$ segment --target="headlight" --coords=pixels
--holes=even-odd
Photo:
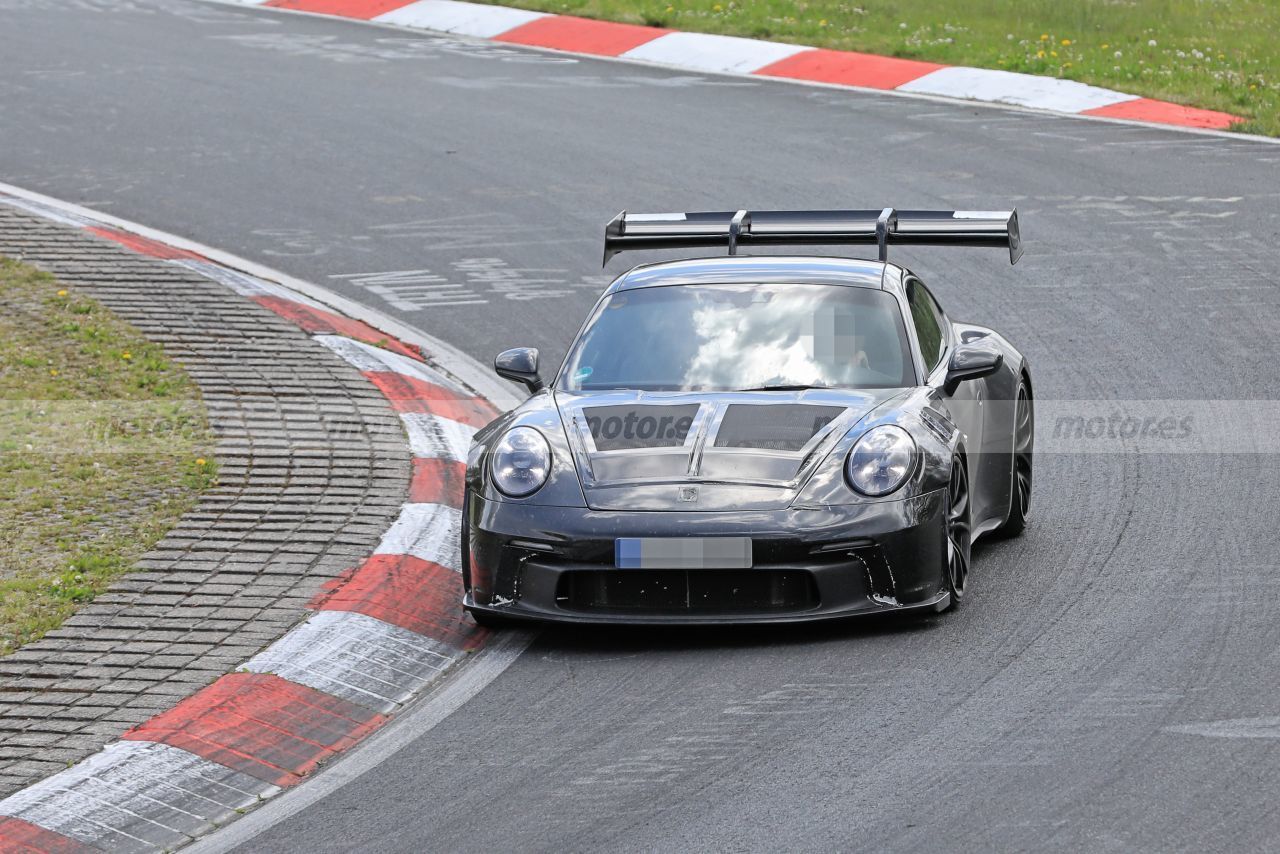
[[[902,486],[913,470],[916,456],[916,446],[914,441],[904,429],[890,424],[871,429],[861,437],[850,452],[846,462],[846,472],[850,484],[858,492],[871,497],[878,497],[890,494]]]
[[[534,493],[546,482],[550,469],[551,455],[548,443],[535,428],[521,426],[509,430],[495,447],[491,460],[491,475],[494,484],[499,491],[511,497],[525,497]]]

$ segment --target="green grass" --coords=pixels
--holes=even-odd
[[[815,0],[811,2],[696,0],[678,3],[661,0],[496,0],[503,5],[692,31],[735,35],[939,62],[1009,70],[1071,79],[1135,94],[1243,116],[1234,130],[1280,136],[1280,2],[1272,0],[920,0],[914,2]]]
[[[0,256],[0,507],[0,656],[60,625],[80,605],[91,600],[161,538],[216,478],[205,412],[195,385],[161,350],[100,304],[61,286],[52,277]]]

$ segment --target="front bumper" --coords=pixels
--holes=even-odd
[[[819,509],[731,512],[622,512],[487,501],[472,495],[466,508],[464,559],[465,607],[470,611],[504,619],[593,624],[657,625],[803,622],[892,612],[945,610],[950,601],[943,575],[945,489],[916,498]],[[659,570],[615,569],[614,540],[619,537],[676,537],[751,536],[754,545],[751,569]]]

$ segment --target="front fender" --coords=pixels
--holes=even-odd
[[[947,485],[950,478],[951,462],[960,444],[960,435],[946,414],[938,407],[930,389],[922,387],[890,400],[858,422],[832,450],[797,496],[792,507],[817,507],[851,505],[900,500],[929,493]],[[874,498],[861,495],[849,485],[844,473],[845,461],[856,442],[869,430],[887,423],[902,427],[913,437],[917,447],[917,465],[907,483],[890,495]]]
[[[476,434],[467,460],[466,485],[472,493],[488,501],[550,506],[587,507],[562,421],[549,391],[544,390],[531,397],[515,409],[501,416]],[[535,428],[546,438],[551,451],[551,470],[545,485],[532,495],[525,498],[512,498],[501,493],[493,485],[488,473],[493,447],[507,431],[519,425]]]

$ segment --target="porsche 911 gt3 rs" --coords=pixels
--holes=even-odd
[[[497,374],[528,386],[532,397],[476,434],[467,464],[462,543],[464,606],[481,624],[519,619],[581,623],[790,622],[892,612],[947,610],[966,594],[972,541],[987,532],[1021,533],[1030,510],[1033,441],[1032,382],[1027,359],[993,329],[952,320],[916,274],[887,260],[890,244],[1005,246],[1015,264],[1022,251],[1016,212],[884,211],[619,214],[606,228],[605,261],[621,250],[728,246],[729,255],[640,265],[616,279],[598,300],[550,385],[543,386],[535,348],[508,349],[494,360]],[[741,256],[739,248],[785,244],[867,244],[879,247],[879,260],[787,255]]]

